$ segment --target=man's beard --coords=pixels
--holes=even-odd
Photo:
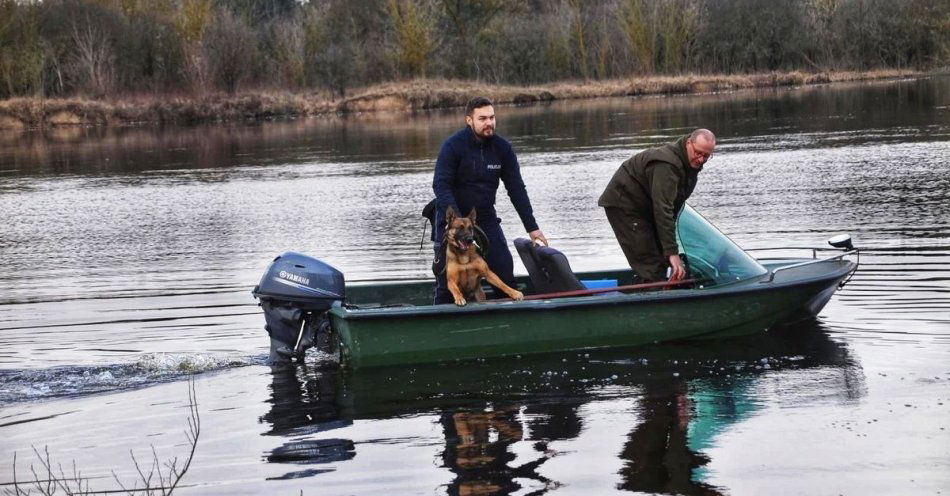
[[[484,139],[490,138],[495,135],[494,134],[494,127],[485,126],[487,127],[483,128],[482,128],[481,132],[475,131],[476,136],[477,136]],[[485,132],[490,129],[490,134]]]

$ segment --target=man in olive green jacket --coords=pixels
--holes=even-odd
[[[676,219],[686,200],[694,190],[699,173],[713,152],[715,145],[715,136],[708,129],[698,129],[672,143],[642,151],[624,162],[613,176],[597,203],[605,209],[606,215],[627,260],[642,282],[654,282],[666,280],[666,268],[671,267],[670,281],[680,280],[686,276],[685,267],[680,257],[676,240]]]

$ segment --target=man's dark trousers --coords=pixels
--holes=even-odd
[[[489,251],[485,259],[491,271],[498,275],[501,280],[511,287],[514,287],[513,260],[507,245],[506,239],[500,224],[498,223],[488,226],[479,225],[489,240]],[[434,291],[434,304],[453,303],[454,299],[447,287],[447,281],[445,271],[445,246],[439,242],[434,243],[435,259],[439,262],[435,268],[436,273],[436,283]]]
[[[605,207],[606,215],[624,254],[629,264],[640,278],[639,283],[666,281],[666,270],[669,266],[668,259],[663,254],[656,227],[653,222],[635,214],[615,207]]]

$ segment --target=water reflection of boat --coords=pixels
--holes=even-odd
[[[594,403],[635,399],[630,424],[611,427],[626,439],[618,455],[622,463],[618,488],[655,493],[678,494],[716,494],[726,490],[707,484],[703,467],[709,460],[703,450],[713,445],[717,436],[755,413],[768,399],[755,392],[764,375],[802,369],[829,376],[826,381],[796,380],[793,374],[782,386],[786,394],[834,396],[848,402],[863,394],[861,374],[843,346],[831,340],[815,320],[806,320],[768,332],[723,341],[691,342],[638,348],[634,351],[605,350],[450,364],[428,364],[412,367],[378,367],[355,370],[275,368],[272,410],[261,419],[273,427],[267,434],[288,437],[288,444],[325,440],[329,429],[336,429],[330,440],[345,443],[348,423],[365,419],[389,419],[431,415],[441,423],[445,446],[439,459],[454,475],[448,493],[504,494],[528,485],[535,490],[558,487],[559,480],[543,467],[551,458],[562,455],[553,446],[580,438],[587,422],[595,422],[583,408]],[[310,463],[322,464],[335,454],[334,447],[321,445],[322,454]],[[318,474],[304,471],[287,475],[295,477]],[[293,462],[273,458],[269,452],[267,460],[278,463]],[[336,461],[343,464],[353,453]]]
[[[353,367],[419,363],[637,345],[674,340],[742,335],[761,331],[797,313],[816,315],[857,264],[842,257],[855,251],[839,252],[827,258],[797,259],[756,260],[741,249],[687,205],[678,222],[678,242],[688,261],[689,284],[668,288],[634,284],[634,275],[630,269],[573,274],[560,253],[533,253],[529,247],[519,249],[530,274],[517,280],[527,296],[524,302],[494,302],[457,307],[453,305],[431,305],[431,281],[343,286],[342,274],[319,261],[299,254],[286,254],[275,259],[253,294],[262,300],[272,344],[272,358],[297,355],[314,341],[307,329],[322,328],[337,337],[346,363]],[[584,290],[581,280],[605,284],[608,288]],[[322,312],[328,309],[329,320],[322,320]]]
[[[350,459],[355,455],[355,446],[352,440],[336,438],[312,439],[315,434],[352,425],[352,420],[340,418],[334,401],[336,382],[334,377],[326,375],[309,376],[305,367],[275,366],[272,371],[270,410],[259,419],[262,423],[270,424],[270,429],[263,435],[289,438],[286,442],[265,455],[269,463],[285,463],[303,465],[322,465]],[[306,469],[288,473],[277,479],[289,479],[313,476],[331,469]]]

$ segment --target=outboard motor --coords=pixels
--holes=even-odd
[[[302,359],[306,350],[315,345],[331,345],[330,326],[326,313],[335,301],[344,300],[345,283],[343,273],[317,259],[296,252],[286,252],[273,260],[258,285],[252,291],[253,296],[259,300],[265,316],[265,327],[270,337],[270,362],[286,362],[295,357]]]

